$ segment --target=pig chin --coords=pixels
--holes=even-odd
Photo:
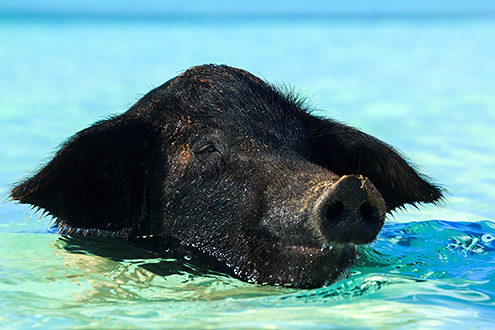
[[[305,289],[315,288],[331,284],[341,278],[346,276],[347,271],[352,264],[356,257],[357,253],[355,245],[351,244],[339,244],[331,245],[325,244],[320,247],[316,247],[300,245],[289,245],[281,246],[271,257],[271,263],[265,263],[266,268],[264,271],[253,278],[257,283],[281,285],[288,287],[307,288]]]
[[[275,276],[272,275],[269,280],[258,280],[258,282],[273,284],[279,284],[290,287],[306,288],[309,289],[331,284],[346,276],[348,270],[355,260],[357,256],[358,245],[353,243],[330,242],[325,237],[316,233],[312,238],[303,243],[295,243],[287,242],[281,243],[271,260],[275,261],[272,271],[275,273],[281,272]],[[274,276],[277,280],[273,281]]]
[[[284,286],[310,289],[332,284],[346,276],[350,267],[357,258],[359,244],[352,243],[330,242],[324,237],[313,237],[313,242],[298,243],[296,244],[288,242],[281,243],[268,260],[265,260],[264,276],[254,278],[258,283],[282,285]]]

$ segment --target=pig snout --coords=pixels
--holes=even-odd
[[[328,243],[343,243],[364,244],[372,242],[376,237],[383,225],[385,217],[386,208],[385,203],[381,195],[370,180],[361,176],[351,175],[347,175],[342,177],[334,184],[323,192],[317,201],[314,209],[314,213],[324,236]]]

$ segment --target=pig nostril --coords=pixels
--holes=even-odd
[[[364,220],[370,223],[375,223],[379,222],[379,220],[378,209],[370,204],[367,200],[361,204],[360,208],[360,212]]]
[[[342,201],[334,201],[327,207],[326,214],[326,218],[329,219],[334,219],[338,217],[343,214],[344,209],[344,205]]]

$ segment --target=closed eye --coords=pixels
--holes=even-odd
[[[209,154],[220,151],[214,146],[216,145],[211,144],[207,144],[200,148],[195,152],[198,154]]]

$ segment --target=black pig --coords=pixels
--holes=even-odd
[[[405,204],[432,203],[442,199],[442,190],[416,172],[393,148],[373,137],[348,126],[312,115],[297,98],[278,89],[245,71],[222,65],[204,65],[192,68],[148,93],[125,113],[97,123],[71,137],[50,162],[36,174],[17,185],[10,193],[14,200],[40,207],[53,216],[62,234],[130,239],[146,236],[158,237],[165,244],[172,240],[216,261],[242,280],[304,288],[322,286],[338,279],[356,257],[356,246],[373,242],[384,223],[385,214]]]

